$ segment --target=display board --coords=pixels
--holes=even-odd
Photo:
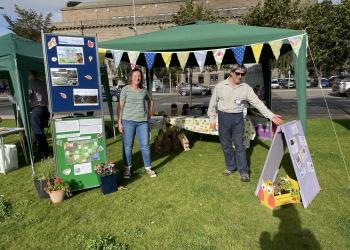
[[[284,155],[286,147],[288,149],[289,153],[300,189],[300,193],[303,206],[306,208],[320,191],[320,187],[307,143],[305,135],[300,121],[292,121],[278,127],[274,136],[261,176],[255,193],[257,196],[262,180],[270,180],[275,181],[279,170],[280,164]]]
[[[102,117],[95,117],[91,118],[76,118],[58,119],[54,120],[54,145],[58,175],[64,180],[69,182],[73,191],[99,186],[99,180],[94,171],[96,164],[106,162],[106,148],[104,132],[104,123]]]
[[[102,110],[103,99],[101,98],[99,66],[96,39],[95,37],[84,37],[66,36],[51,34],[43,34],[43,43],[46,71],[48,86],[48,90],[50,97],[50,109],[52,113],[63,112],[87,111]]]

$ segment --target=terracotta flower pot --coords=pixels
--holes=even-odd
[[[61,190],[57,190],[59,191],[53,191],[49,192],[49,196],[50,196],[52,203],[60,203],[64,201],[65,195],[65,191]]]

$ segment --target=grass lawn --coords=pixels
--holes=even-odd
[[[223,176],[224,164],[223,154],[217,137],[187,133],[192,145],[190,151],[167,155],[152,154],[154,167],[158,174],[157,178],[148,178],[142,168],[142,159],[138,149],[134,151],[134,168],[133,177],[127,183],[120,178],[120,185],[128,186],[126,190],[103,196],[98,188],[76,193],[62,204],[54,205],[47,200],[38,199],[34,190],[30,167],[26,166],[6,175],[0,175],[0,192],[11,204],[8,215],[0,221],[0,249],[45,249],[49,248],[64,249],[103,249],[98,246],[135,249],[321,249],[350,249],[350,211],[349,202],[350,184],[329,120],[309,120],[307,138],[318,178],[322,189],[320,193],[306,210],[300,205],[287,206],[271,211],[260,204],[254,192],[267,155],[270,143],[256,140],[248,151],[252,173],[250,183],[241,183],[237,173],[228,177]],[[348,168],[350,168],[350,120],[334,122],[346,159]],[[116,142],[112,139],[108,139],[108,157],[122,167],[120,134]],[[286,152],[282,165],[281,174],[291,169],[291,163]],[[16,136],[11,136],[6,141],[16,140]],[[2,209],[0,204],[0,219]]]

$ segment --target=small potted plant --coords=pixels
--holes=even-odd
[[[287,175],[286,177],[279,177],[275,183],[270,180],[266,181],[262,180],[262,183],[258,193],[258,197],[263,205],[267,206],[271,209],[287,204],[293,204],[300,203],[300,189],[297,181],[294,180]]]
[[[46,184],[49,177],[54,175],[55,173],[55,163],[54,158],[46,158],[48,159],[43,160],[39,163],[34,175],[33,176],[34,187],[39,198],[44,199],[49,198],[49,194],[45,191]]]
[[[109,161],[109,162],[97,164],[95,167],[95,171],[98,176],[99,176],[100,180],[100,188],[103,194],[108,194],[116,191],[117,189],[117,170],[115,164],[111,161]]]
[[[49,194],[50,198],[53,203],[59,203],[63,202],[63,201],[66,196],[69,197],[72,195],[71,193],[69,184],[61,179],[59,176],[53,176],[48,179],[47,180],[45,191]]]

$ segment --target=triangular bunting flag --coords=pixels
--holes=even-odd
[[[296,36],[288,38],[289,43],[291,46],[293,50],[297,57],[298,57],[299,52],[301,45],[303,37],[303,35],[298,35],[300,36]]]
[[[99,55],[99,59],[100,65],[104,64],[105,54],[106,56],[107,49],[101,48],[99,48],[98,51]]]
[[[251,47],[253,51],[254,57],[257,65],[259,62],[259,61],[261,53],[263,47],[263,43],[259,43],[261,44],[255,44],[251,45]]]
[[[112,50],[112,53],[116,69],[119,66],[121,59],[123,55],[124,51],[118,50]]]
[[[278,60],[280,55],[280,50],[283,44],[283,41],[281,40],[276,40],[268,42],[271,48],[276,60]]]
[[[246,46],[241,46],[237,47],[230,48],[233,52],[236,60],[239,65],[242,65],[243,63],[243,62],[245,51]]]
[[[130,51],[126,52],[128,53],[130,64],[132,69],[134,69],[136,67],[136,63],[139,56],[140,52],[136,51]]]
[[[216,50],[212,50],[213,55],[218,69],[220,69],[222,61],[226,51],[226,49],[214,49]]]
[[[167,68],[169,68],[170,63],[172,54],[174,53],[170,52],[161,52],[162,57]]]
[[[177,56],[181,67],[184,71],[189,55],[190,52],[177,52]]]
[[[204,67],[205,59],[206,59],[207,51],[194,51],[194,54],[200,69],[200,72],[202,72]]]
[[[144,54],[146,61],[147,65],[147,69],[150,70],[152,69],[155,59],[156,53],[152,52],[145,52]]]

